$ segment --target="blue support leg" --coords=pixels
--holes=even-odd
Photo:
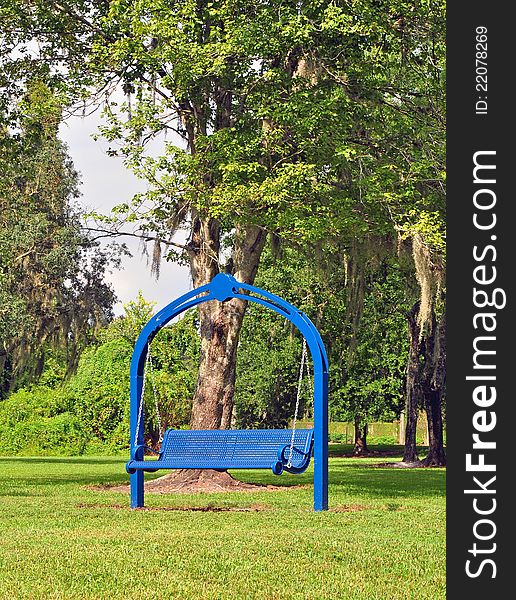
[[[314,511],[323,511],[328,509],[328,404],[327,400],[328,388],[328,372],[322,373],[322,386],[316,392],[316,396],[314,400],[315,415],[314,432]]]
[[[132,509],[137,508],[144,508],[144,472],[138,469],[136,472],[130,475],[130,505]]]
[[[132,361],[131,370],[130,411],[130,433],[131,459],[138,460],[144,460],[143,437],[143,428],[144,416],[143,405],[139,406],[143,401],[142,395],[143,389],[143,367],[147,352],[148,345],[144,345],[145,352],[140,352],[136,359]],[[130,504],[131,508],[144,508],[144,472],[141,470],[138,470],[130,475]]]

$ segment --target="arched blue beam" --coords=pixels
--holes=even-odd
[[[257,303],[266,307],[285,317],[297,327],[306,340],[311,353],[314,367],[314,510],[319,511],[328,509],[328,359],[322,339],[315,326],[307,316],[285,300],[252,285],[239,283],[233,276],[218,273],[210,283],[190,291],[165,307],[152,318],[143,329],[136,343],[133,354],[130,373],[130,404],[131,458],[143,461],[143,418],[138,422],[146,357],[149,345],[156,333],[171,320],[186,310],[207,301],[216,300],[223,302],[232,298],[236,298]],[[131,486],[131,507],[135,508],[144,506],[144,472],[139,470],[130,476]]]

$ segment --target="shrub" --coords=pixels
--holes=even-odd
[[[88,434],[88,438],[96,438],[102,442],[111,443],[115,431],[122,422],[129,432],[129,367],[132,351],[132,347],[129,341],[124,339],[114,339],[103,344],[97,348],[93,347],[87,348],[81,357],[76,374],[65,387],[65,392],[71,409],[83,425]],[[126,433],[122,446],[128,447],[128,434]],[[117,438],[117,445],[123,442]]]
[[[62,389],[55,389],[42,385],[38,385],[27,388],[22,388],[0,403],[0,453],[5,454],[23,453],[28,454],[40,454],[57,450],[62,453],[82,453],[86,439],[85,431],[77,417],[70,413],[67,399]]]
[[[76,373],[63,384],[63,374],[54,366],[48,376],[43,375],[39,384],[20,389],[0,403],[0,454],[94,454],[126,452],[129,446],[129,372],[135,333],[141,326],[140,321],[148,319],[149,308],[145,302],[134,319],[119,319],[109,326],[102,336],[103,344],[86,348],[81,356]],[[155,386],[164,427],[184,428],[189,421],[199,353],[199,337],[197,332],[195,311],[189,311],[183,319],[161,332],[152,343]],[[152,385],[148,378],[145,397],[145,428],[147,444],[156,444],[158,437],[156,411],[154,406]],[[143,303],[140,297],[135,309]]]

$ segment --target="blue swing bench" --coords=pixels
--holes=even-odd
[[[154,472],[160,469],[213,469],[217,470],[238,469],[271,469],[274,474],[279,475],[284,471],[296,474],[304,472],[309,465],[313,447],[313,429],[300,429],[295,431],[292,458],[289,460],[292,437],[292,430],[177,430],[169,429],[165,432],[160,453],[143,445],[136,446],[133,450],[133,456],[142,449],[150,451],[158,455],[157,460],[139,460],[131,459],[126,466],[127,473],[132,474],[139,470]]]
[[[272,469],[273,473],[278,475],[285,471],[296,474],[306,471],[313,453],[314,459],[314,511],[328,510],[328,361],[323,342],[316,328],[306,315],[279,297],[251,285],[239,282],[230,275],[218,273],[210,283],[188,292],[164,308],[149,321],[142,331],[136,343],[131,364],[130,416],[131,452],[130,459],[126,466],[131,482],[131,508],[144,507],[144,472],[153,472],[163,469]],[[310,350],[314,367],[314,429],[291,429],[249,430],[166,430],[159,454],[144,445],[144,430],[143,400],[145,384],[145,369],[149,353],[150,342],[158,331],[179,314],[204,302],[211,301],[225,302],[232,298],[253,302],[270,309],[287,319],[301,332]],[[158,455],[156,459],[145,459],[146,449]]]

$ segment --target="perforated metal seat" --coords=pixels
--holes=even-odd
[[[165,434],[157,460],[139,460],[131,459],[125,467],[130,474],[140,470],[152,472],[162,469],[214,469],[218,470],[235,469],[263,469],[270,468],[278,476],[284,470],[293,473],[301,473],[309,466],[313,445],[313,429],[301,429],[295,431],[294,448],[290,465],[289,460],[292,430],[281,430],[178,430],[168,429]],[[137,446],[133,452],[133,458],[142,447]]]

